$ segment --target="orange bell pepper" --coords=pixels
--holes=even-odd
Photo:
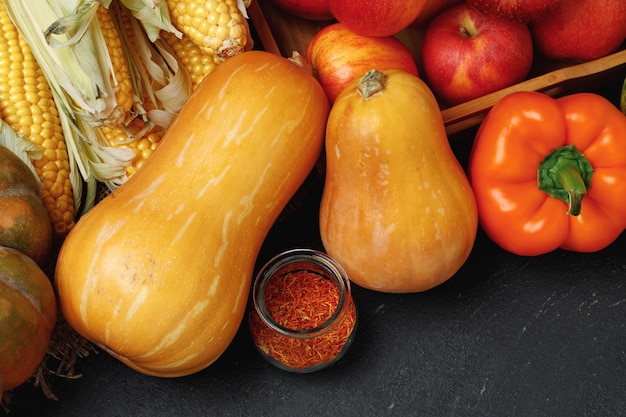
[[[478,130],[469,158],[469,175],[477,200],[480,224],[490,239],[507,251],[524,256],[540,255],[560,248],[577,252],[595,252],[611,244],[626,228],[626,205],[622,199],[626,196],[626,118],[616,106],[601,96],[590,93],[573,94],[556,99],[537,92],[516,92],[503,97],[490,111]]]

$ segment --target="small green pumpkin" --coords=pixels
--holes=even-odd
[[[41,184],[34,174],[23,161],[6,147],[0,146],[0,245],[17,249],[30,257],[41,266],[48,262],[52,243],[52,229],[49,217],[41,198],[40,191]]]
[[[18,250],[0,246],[0,399],[2,393],[20,385],[30,378],[46,355],[57,316],[57,305],[54,291],[50,279],[33,260]]]

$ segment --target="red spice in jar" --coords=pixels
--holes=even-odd
[[[258,349],[283,367],[300,372],[322,367],[337,359],[348,345],[357,321],[357,311],[349,291],[343,292],[343,303],[340,307],[340,288],[335,280],[315,271],[302,269],[280,274],[275,274],[268,280],[263,293],[263,304],[268,317],[274,324],[273,328],[261,318],[256,310],[252,310],[249,319],[252,336]]]

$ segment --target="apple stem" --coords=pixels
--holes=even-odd
[[[374,69],[367,71],[359,81],[357,88],[359,92],[364,99],[368,99],[375,94],[384,90],[386,86],[387,76],[378,70]]]

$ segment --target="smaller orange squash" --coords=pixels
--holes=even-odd
[[[52,242],[52,229],[49,217],[41,199],[40,190],[41,185],[35,175],[24,162],[11,151],[4,146],[0,146],[0,245],[17,249],[30,257],[41,266],[48,260]]]
[[[447,280],[464,264],[473,246],[477,230],[477,206],[467,176],[450,148],[437,102],[427,85],[414,75],[398,70],[370,71],[360,79],[354,80],[340,95],[332,107],[327,124],[326,139],[327,170],[320,210],[320,233],[325,250],[345,268],[350,279],[360,286],[384,292],[415,292],[427,290]]]
[[[49,278],[33,260],[17,250],[0,246],[0,399],[3,392],[17,387],[30,378],[45,356],[56,321],[57,309],[55,294]]]

